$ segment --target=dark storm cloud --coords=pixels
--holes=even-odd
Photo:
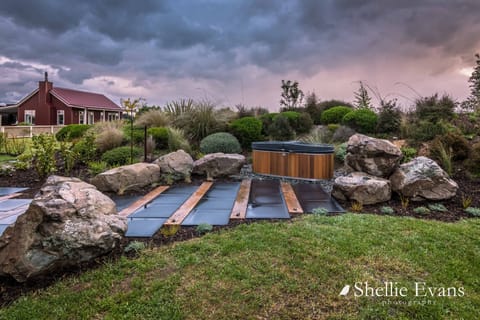
[[[106,75],[127,78],[136,83],[154,83],[160,76],[174,81],[191,78],[195,81],[218,81],[226,83],[234,77],[257,77],[242,71],[248,68],[279,78],[292,73],[309,79],[320,73],[360,66],[374,70],[378,61],[391,60],[400,65],[407,60],[413,63],[435,52],[437,61],[433,61],[428,74],[437,75],[447,72],[461,63],[472,62],[474,52],[479,50],[480,19],[480,2],[475,0],[388,0],[376,1],[336,0],[285,1],[267,0],[220,0],[122,1],[108,0],[60,1],[50,0],[34,1],[2,0],[0,4],[0,55],[21,64],[28,61],[35,64],[55,66],[60,82],[82,84],[86,80]],[[2,91],[13,89],[0,81],[0,100]],[[23,73],[21,77],[33,77],[41,71]],[[0,66],[0,70],[14,70],[13,66]],[[394,71],[382,69],[382,73]]]

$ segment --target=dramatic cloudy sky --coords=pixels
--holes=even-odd
[[[476,0],[254,0],[122,0],[62,0],[0,0],[0,102],[15,102],[35,89],[44,71],[48,71],[50,80],[57,86],[104,93],[117,103],[120,98],[143,97],[150,104],[161,105],[168,101],[185,97],[200,99],[207,98],[227,107],[242,103],[248,106],[263,106],[274,110],[278,108],[281,79],[297,80],[304,92],[314,92],[322,99],[339,98],[351,101],[359,80],[363,80],[383,96],[398,97],[405,103],[419,94],[426,96],[436,92],[449,94],[462,101],[468,94],[468,78],[474,64],[474,54],[480,51],[480,1]]]

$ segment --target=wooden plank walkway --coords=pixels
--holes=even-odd
[[[289,183],[282,182],[281,185],[281,189],[284,196],[287,207],[290,214],[299,214],[304,213],[304,212],[300,204],[292,187]]]
[[[143,207],[154,199],[159,195],[169,188],[169,186],[159,186],[150,192],[140,199],[139,199],[126,208],[119,212],[118,214],[122,216],[128,216],[133,213],[139,209]]]
[[[2,196],[0,198],[0,202],[16,197],[22,195],[22,193],[13,193],[8,195]]]
[[[230,219],[245,219],[248,205],[250,191],[251,185],[251,179],[247,179],[242,181],[238,192],[236,200],[232,209]]]
[[[168,226],[175,225],[180,225],[184,221],[187,216],[193,209],[213,184],[210,180],[202,183],[198,189],[185,201],[181,207],[177,209],[170,218],[166,221],[164,225]]]

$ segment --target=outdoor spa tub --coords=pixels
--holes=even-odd
[[[266,142],[252,142],[253,172],[266,175],[290,177],[305,179],[330,179],[333,177],[334,165],[334,146],[326,144],[312,144],[295,141],[283,142],[285,141],[270,141]]]

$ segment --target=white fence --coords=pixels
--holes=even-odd
[[[0,126],[0,133],[5,134],[11,138],[16,137],[14,138],[21,137],[31,137],[43,133],[47,133],[54,134],[60,130],[64,126],[46,126],[36,125],[34,126]]]

